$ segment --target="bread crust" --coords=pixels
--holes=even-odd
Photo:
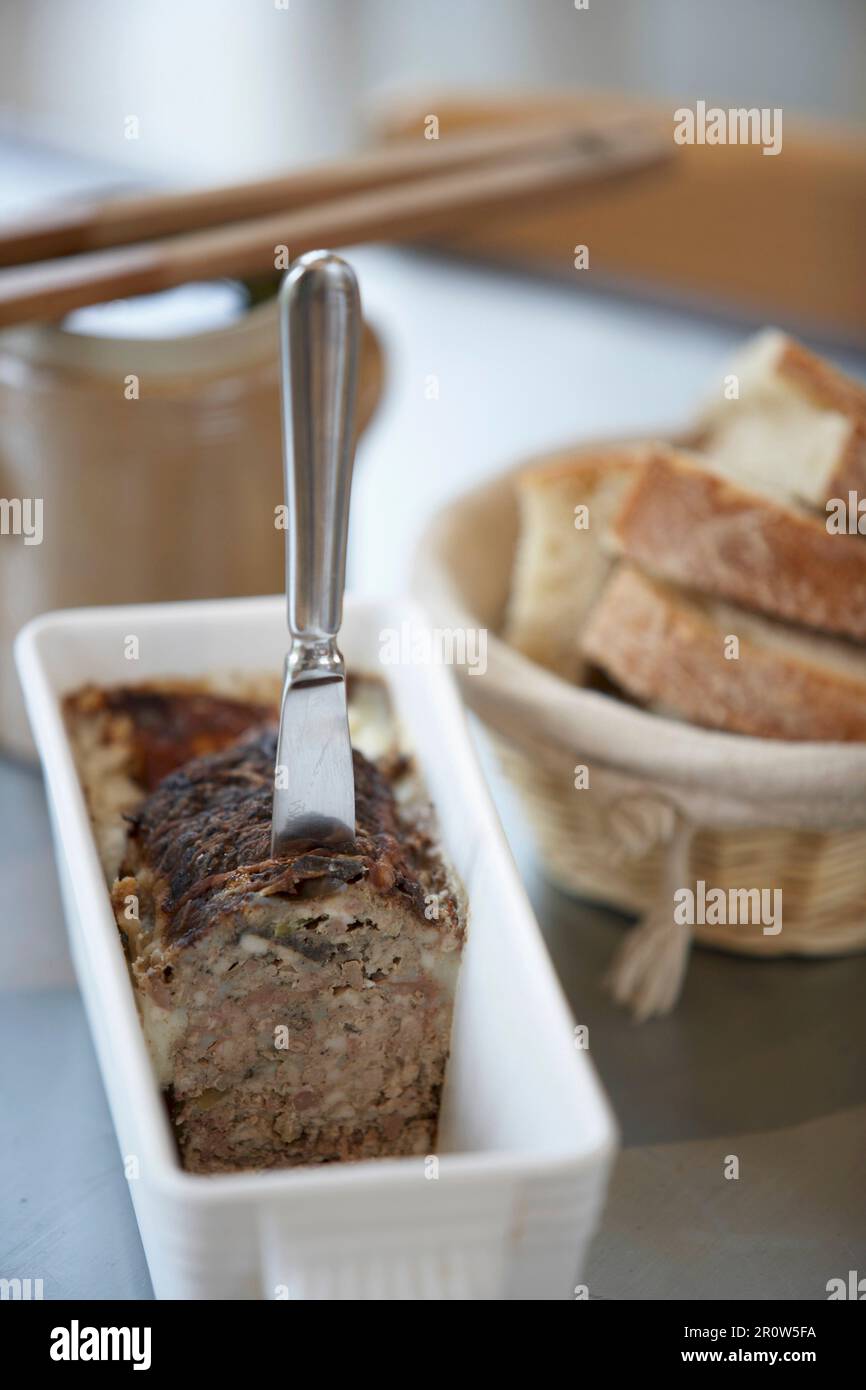
[[[866,544],[857,536],[831,534],[823,521],[800,509],[777,502],[767,493],[753,490],[705,464],[700,458],[669,448],[657,448],[636,477],[611,524],[608,540],[615,551],[653,574],[707,594],[728,599],[744,607],[811,628],[866,641]]]
[[[765,330],[747,343],[729,363],[729,373],[739,381],[739,394],[733,398],[708,402],[701,422],[700,447],[746,483],[763,481],[780,498],[794,497],[807,506],[824,512],[829,501],[853,491],[866,496],[866,389],[778,330]]]
[[[849,421],[849,430],[835,463],[829,472],[825,489],[828,497],[839,496],[846,498],[849,490],[866,496],[866,389],[790,338],[785,338],[778,356],[776,370],[780,378],[818,408],[846,416]]]
[[[775,369],[781,377],[820,408],[834,411],[861,422],[866,422],[866,388],[845,375],[792,339],[786,337],[781,345]]]
[[[628,695],[644,703],[706,727],[765,738],[813,741],[866,741],[866,654],[828,638],[791,635],[785,628],[732,607],[712,603],[646,575],[625,562],[614,571],[584,633],[582,644],[586,657],[601,667]],[[731,657],[730,637],[738,638],[738,656]]]

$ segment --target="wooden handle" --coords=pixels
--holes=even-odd
[[[674,159],[651,176],[602,188],[587,202],[565,195],[555,206],[521,220],[469,227],[442,240],[442,246],[455,253],[547,272],[561,264],[562,244],[579,218],[580,240],[592,247],[592,267],[581,283],[644,287],[654,300],[685,304],[725,317],[771,324],[852,346],[866,347],[866,277],[863,272],[866,219],[866,139],[862,130],[790,114],[785,110],[784,149],[778,158],[765,158],[757,145],[677,145]],[[672,109],[645,103],[624,108],[622,96],[597,92],[587,95],[463,98],[427,97],[428,106],[402,107],[383,123],[386,138],[400,138],[417,125],[424,110],[437,110],[443,127],[452,132],[490,124],[522,126],[536,119],[591,114],[601,121],[614,112],[666,128],[672,140]]]
[[[670,155],[670,144],[647,128],[624,127],[614,135],[600,135],[559,152],[470,169],[358,193],[309,207],[165,239],[0,271],[0,327],[28,320],[53,320],[87,304],[159,291],[191,281],[225,277],[244,278],[274,271],[277,247],[287,246],[291,258],[320,246],[336,247],[374,241],[416,240],[439,235],[498,214],[539,207],[546,198],[580,183],[611,177],[646,166]]]
[[[302,208],[309,203],[338,198],[414,179],[422,179],[501,158],[579,144],[588,149],[596,141],[616,137],[616,124],[581,115],[581,119],[539,118],[518,128],[503,126],[445,135],[435,140],[409,136],[373,152],[256,182],[181,192],[146,193],[98,202],[63,203],[0,228],[0,267],[100,250]]]

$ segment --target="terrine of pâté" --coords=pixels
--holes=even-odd
[[[83,690],[66,700],[66,714],[108,875],[147,1042],[166,1096],[184,1167],[202,1173],[426,1153],[435,1147],[440,1097],[449,1048],[453,1000],[466,922],[462,896],[438,845],[435,822],[411,762],[382,731],[391,718],[379,683],[360,681],[350,687],[356,793],[356,837],[344,846],[271,859],[269,843],[276,733],[271,690],[255,699],[178,685]],[[361,752],[363,724],[379,726],[366,740],[376,756]]]

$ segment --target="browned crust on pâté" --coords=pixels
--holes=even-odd
[[[146,863],[165,886],[156,926],[166,943],[185,944],[207,930],[214,918],[209,906],[216,895],[230,892],[239,911],[250,894],[301,896],[319,881],[322,885],[355,882],[363,878],[382,895],[396,894],[425,921],[426,894],[445,885],[430,886],[439,862],[432,843],[421,830],[400,825],[390,784],[379,768],[354,749],[356,833],[353,841],[338,849],[312,848],[275,859],[269,853],[277,730],[275,726],[254,732],[229,748],[187,764],[168,776],[130,818],[129,853],[120,878]]]

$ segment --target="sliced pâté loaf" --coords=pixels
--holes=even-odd
[[[779,497],[793,496],[823,511],[829,499],[847,499],[851,489],[866,498],[866,389],[778,330],[769,329],[751,339],[731,361],[724,375],[738,377],[738,397],[726,399],[720,380],[718,391],[701,419],[702,447],[725,467],[744,479],[773,488]]]
[[[657,576],[764,613],[809,627],[862,640],[866,639],[866,544],[861,537],[829,532],[824,521],[798,506],[781,503],[764,491],[748,487],[695,455],[662,446],[655,448],[623,498],[608,530],[609,542],[614,551]]]
[[[583,632],[583,650],[625,693],[649,706],[704,726],[758,737],[814,741],[866,741],[866,651],[830,638],[804,633],[736,607],[680,590],[623,563],[614,570]],[[731,657],[731,637],[738,638],[738,656]]]
[[[585,667],[578,644],[583,622],[609,572],[611,562],[602,545],[603,531],[642,459],[641,449],[608,449],[565,452],[551,457],[546,463],[523,470],[517,481],[520,528],[504,634],[507,641],[532,660],[570,680],[580,681]],[[576,508],[587,509],[577,517]]]
[[[164,779],[132,816],[126,851],[113,897],[149,1046],[166,1093],[184,1165],[191,1171],[210,1172],[428,1153],[435,1141],[464,923],[456,892],[428,827],[399,811],[390,778],[356,750],[354,756],[357,820],[356,839],[340,850],[314,849],[272,860],[269,851],[276,729],[254,731],[230,747],[187,764]]]

